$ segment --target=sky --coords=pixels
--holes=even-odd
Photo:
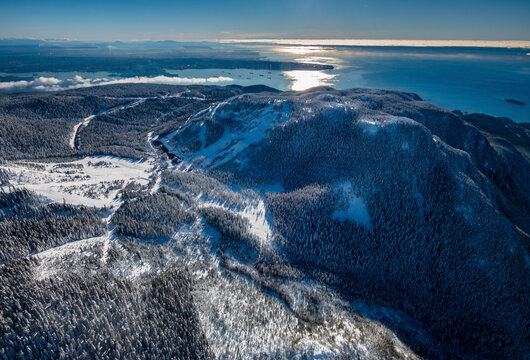
[[[420,0],[252,0],[150,0],[146,1],[128,0],[54,1],[48,0],[0,0],[0,38],[21,38],[113,41],[156,40],[207,40],[252,38],[371,39],[480,40],[530,40],[530,0],[446,0],[442,1]]]

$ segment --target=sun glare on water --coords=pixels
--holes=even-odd
[[[295,91],[300,91],[319,86],[327,86],[332,85],[332,81],[335,76],[336,75],[328,74],[322,71],[302,70],[284,71],[283,75],[291,81],[289,88]]]
[[[294,46],[279,46],[272,49],[277,53],[282,53],[288,56],[290,60],[299,63],[321,65],[331,65],[335,66],[339,61],[333,57],[330,57],[329,50],[323,47],[319,46],[293,45]],[[299,91],[306,90],[310,88],[321,86],[331,86],[336,75],[330,74],[322,70],[293,70],[282,72],[283,77],[290,82],[288,86],[290,90]]]
[[[322,47],[315,46],[290,46],[286,47],[277,47],[276,51],[299,55],[315,54],[314,53],[325,51]]]

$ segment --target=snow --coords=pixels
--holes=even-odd
[[[66,243],[63,245],[43,251],[33,256],[40,260],[40,263],[35,270],[35,275],[37,280],[42,280],[55,275],[60,271],[65,270],[62,265],[62,259],[66,258],[81,257],[88,257],[92,255],[94,247],[103,246],[109,241],[108,235]]]
[[[248,220],[250,224],[250,232],[260,240],[262,244],[268,244],[272,239],[272,230],[268,221],[266,218],[266,211],[264,201],[260,198],[256,203],[250,206],[246,207],[243,211],[239,212],[239,216],[240,215]]]
[[[51,202],[65,202],[75,204],[100,207],[117,205],[120,201],[115,197],[123,187],[132,181],[147,185],[149,181],[148,177],[153,167],[153,161],[133,161],[129,159],[105,156],[106,157],[86,157],[80,160],[66,163],[26,163],[18,162],[0,166],[2,168],[15,173],[10,181],[15,188],[25,188],[35,192]],[[96,166],[97,163],[104,161],[104,165]],[[31,165],[37,164],[37,167]]]
[[[363,129],[364,132],[370,135],[376,135],[380,128],[380,124],[378,123],[374,120],[364,118],[366,119],[361,119],[360,118],[359,123]]]
[[[48,262],[59,257],[70,255],[73,253],[81,253],[88,245],[92,245],[95,243],[99,243],[103,244],[108,239],[107,235],[80,240],[67,243],[63,245],[46,250],[34,255],[44,262]]]
[[[249,277],[234,273],[232,277],[224,275],[227,270],[221,267],[217,253],[212,251],[219,236],[198,220],[195,224],[180,228],[172,239],[177,249],[178,263],[186,267],[194,279],[194,296],[202,329],[209,340],[209,344],[216,358],[233,358],[242,353],[249,358],[262,357],[297,357],[326,358],[335,356],[344,351],[354,354],[365,354],[377,341],[379,334],[391,332],[378,323],[359,319],[343,308],[344,304],[333,290],[311,280],[282,280],[281,288],[286,290],[289,298],[288,304],[274,291],[264,289]],[[260,240],[262,250],[269,251],[273,254],[278,251],[272,242],[272,229],[267,219],[264,201],[260,194],[249,195],[240,188],[232,190],[244,198],[243,207],[232,206],[215,199],[209,199],[199,194],[188,193],[193,196],[197,207],[217,207],[241,216],[249,221],[249,231]],[[306,313],[314,303],[314,295],[319,293],[319,311],[322,321],[317,324],[311,323],[301,328],[297,313]],[[345,184],[340,188],[351,197],[351,184]]]
[[[151,270],[151,265],[148,263],[143,263],[139,264],[135,264],[135,265],[130,267],[128,271],[129,272],[126,276],[130,278],[137,278],[144,274],[149,273]]]
[[[134,280],[145,274],[149,273],[153,270],[153,266],[148,262],[140,260],[135,260],[135,256],[131,256],[117,241],[113,239],[113,235],[110,231],[107,235],[70,242],[34,255],[32,256],[40,260],[34,271],[35,280],[43,280],[55,276],[60,276],[60,273],[78,271],[82,273],[87,271],[87,265],[95,270],[100,267],[105,266],[116,274]],[[109,262],[109,249],[112,247],[115,252],[125,253],[118,260],[114,259],[111,265]],[[99,257],[95,264],[92,259]]]
[[[117,208],[110,211],[105,219],[108,229],[106,235],[70,242],[38,253],[32,256],[40,260],[39,265],[35,268],[34,272],[36,280],[41,280],[67,272],[79,271],[83,273],[87,271],[87,267],[97,268],[105,266],[115,273],[133,280],[144,274],[151,272],[152,268],[151,264],[140,260],[136,260],[136,256],[131,256],[129,252],[115,239],[115,231],[111,219]],[[125,254],[109,263],[109,256],[111,247],[114,254],[119,253]],[[91,259],[99,258],[97,262],[100,265],[95,265]]]
[[[370,230],[372,229],[371,219],[364,201],[362,198],[355,195],[353,189],[351,182],[346,182],[335,185],[334,192],[339,196],[339,203],[337,208],[333,214],[333,218],[342,221],[352,220],[358,224],[361,225]]]
[[[158,191],[160,187],[161,181],[160,171],[158,169],[155,174],[156,174],[156,179],[154,184],[150,191],[150,194],[154,194]]]
[[[259,241],[261,249],[270,249],[273,236],[271,222],[267,215],[265,201],[262,192],[252,191],[249,189],[238,187],[231,188],[226,186],[220,186],[215,193],[201,193],[189,188],[183,187],[178,187],[179,190],[193,197],[198,208],[213,207],[222,209],[247,220],[249,225],[248,231]],[[264,186],[261,190],[283,190],[280,184],[272,184],[268,186]],[[188,169],[193,165],[182,162],[178,166],[173,168],[175,172],[183,169]]]
[[[276,102],[261,108],[254,109],[249,112],[233,112],[230,103],[221,103],[214,107],[209,109],[207,116],[220,124],[225,119],[229,119],[238,125],[228,126],[224,124],[224,131],[222,137],[218,140],[206,147],[204,119],[201,123],[201,132],[199,136],[201,141],[201,146],[198,151],[191,153],[181,153],[177,146],[171,142],[171,139],[183,132],[190,126],[194,125],[195,121],[201,121],[200,118],[191,118],[186,126],[170,134],[161,140],[165,145],[169,149],[176,155],[185,160],[203,167],[216,167],[231,161],[237,157],[239,161],[243,160],[242,154],[249,146],[259,143],[264,137],[266,133],[274,127],[283,124],[288,120],[290,112],[289,105],[285,102]],[[203,115],[205,111],[197,113],[197,117]]]
[[[358,125],[360,126],[364,133],[369,135],[374,136],[381,130],[388,132],[396,131],[404,126],[418,126],[418,123],[408,118],[404,117],[385,114],[370,114],[370,115],[362,115],[358,121]],[[410,145],[407,140],[402,143],[402,150],[408,150]]]
[[[73,150],[75,147],[75,143],[76,137],[81,126],[86,126],[95,116],[96,115],[92,115],[85,118],[80,122],[78,124],[74,126],[73,133],[70,140],[70,146]]]
[[[238,215],[249,221],[249,232],[259,240],[262,250],[270,249],[272,238],[272,230],[269,221],[266,216],[265,204],[262,198],[251,200],[249,205],[241,210],[234,209],[226,204],[215,201],[204,199],[199,196],[194,198],[198,203],[200,207],[217,207],[231,212],[236,215]]]
[[[118,106],[114,108],[106,110],[102,110],[97,114],[91,115],[81,120],[81,122],[75,125],[73,129],[73,133],[70,140],[69,144],[72,149],[76,147],[76,143],[76,139],[81,128],[86,127],[90,122],[93,119],[98,115],[114,113],[120,111],[137,106],[149,99],[148,97],[140,97],[138,98],[131,98],[135,100],[125,105]]]

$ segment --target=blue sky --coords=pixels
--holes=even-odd
[[[90,1],[0,0],[0,38],[62,38],[74,40],[198,40],[228,38],[344,38],[391,39],[445,39],[494,40],[530,40],[530,0],[481,1],[461,0],[430,1],[426,0],[266,0],[259,1],[223,0],[207,0],[167,1],[157,0],[129,1],[94,0]]]

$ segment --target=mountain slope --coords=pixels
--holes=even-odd
[[[2,157],[0,165],[0,228],[9,230],[0,236],[0,296],[1,355],[8,357],[73,358],[90,354],[103,358],[337,358],[388,359],[417,358],[524,358],[530,351],[525,329],[529,328],[530,164],[511,139],[494,130],[501,126],[480,121],[425,103],[415,94],[387,90],[318,88],[303,92],[278,92],[268,88],[141,85],[95,87],[51,94],[17,95],[0,98]],[[47,124],[51,131],[33,133]],[[94,116],[81,126],[78,120]]]
[[[423,324],[451,356],[466,355],[509,357],[526,352],[528,344],[521,330],[530,325],[528,235],[530,214],[529,163],[515,149],[511,150],[512,158],[508,159],[497,152],[479,131],[448,111],[426,103],[414,94],[388,91],[356,89],[342,91],[318,87],[304,93],[283,93],[279,95],[243,95],[233,98],[191,118],[186,125],[161,140],[175,155],[194,166],[206,169],[214,176],[255,187],[279,183],[285,191],[267,193],[266,209],[272,218],[275,243],[287,254],[289,261],[321,281],[336,285],[353,299],[361,298],[405,312]],[[400,326],[386,324],[398,331]]]

